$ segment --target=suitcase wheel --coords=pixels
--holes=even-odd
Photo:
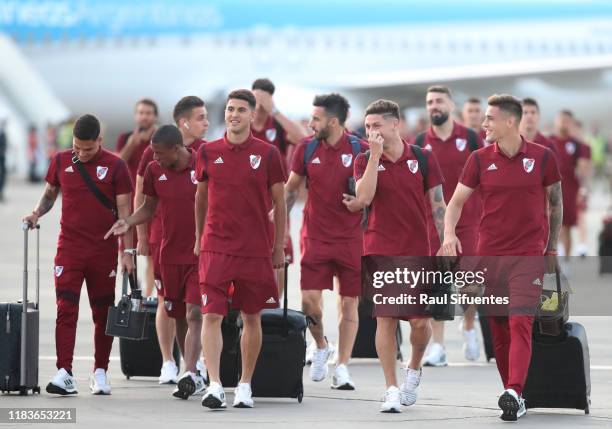
[[[41,391],[40,386],[38,386],[33,389],[33,393],[36,393],[40,395]]]
[[[20,387],[19,390],[19,395],[22,396],[27,396],[28,390],[26,387]]]
[[[126,379],[129,380],[130,380],[131,377],[128,375],[126,375]]]
[[[587,405],[584,411],[585,415],[591,414],[590,413],[590,409],[589,405]]]
[[[303,397],[303,390],[300,390],[297,395],[297,397],[298,403],[302,403]]]

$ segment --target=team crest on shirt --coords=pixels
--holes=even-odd
[[[257,169],[260,165],[261,159],[261,155],[250,155],[250,164],[253,169]]]
[[[352,154],[342,154],[341,157],[342,163],[344,166],[345,167],[349,168],[352,162],[352,158],[353,158]]]
[[[202,294],[201,299],[202,297],[202,306],[206,306],[207,304],[207,294]]]
[[[108,172],[108,167],[97,166],[96,169],[96,173],[97,177],[99,180],[103,180],[106,176]]]
[[[272,142],[276,140],[277,134],[277,130],[274,128],[269,128],[271,129],[267,129],[265,132],[266,139],[270,142]]]
[[[533,169],[535,165],[535,160],[531,158],[524,158],[523,160],[523,164],[524,170],[528,173],[530,173]]]
[[[462,138],[457,138],[456,141],[456,146],[459,151],[463,152],[465,149],[467,144],[467,140]]]
[[[570,141],[571,142],[566,142],[565,147],[566,153],[573,156],[576,151],[576,145],[575,143]]]
[[[60,277],[63,272],[64,267],[62,266],[55,266],[54,269],[54,273],[56,277]]]
[[[418,161],[416,160],[407,160],[407,164],[409,169],[411,173],[416,174],[416,173],[418,170]]]
[[[190,174],[191,180],[193,184],[197,184],[199,182],[197,182],[195,170],[191,170],[191,172]]]

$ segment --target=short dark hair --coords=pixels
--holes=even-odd
[[[373,102],[368,105],[365,112],[365,116],[372,114],[380,114],[386,117],[390,116],[400,120],[400,109],[398,104],[392,101],[383,99],[380,99]]]
[[[572,111],[568,109],[564,109],[559,112],[561,115],[565,115],[573,119],[574,117],[574,115]]]
[[[477,97],[469,97],[466,101],[466,103],[479,104],[481,104],[481,99]]]
[[[536,108],[539,112],[539,106],[537,102],[534,98],[528,97],[527,97],[522,100],[522,105],[525,106],[532,106]]]
[[[137,102],[135,106],[142,104],[152,107],[154,112],[155,116],[158,116],[158,107],[157,105],[152,99],[148,98],[142,98]]]
[[[328,116],[336,117],[338,120],[341,126],[343,126],[347,118],[350,105],[347,99],[338,93],[332,93],[328,94],[315,96],[312,104],[316,107],[322,107]]]
[[[246,89],[237,89],[239,90],[234,90],[229,93],[227,98],[226,103],[233,99],[237,99],[242,100],[247,102],[251,108],[251,109],[255,109],[256,105],[256,100],[254,94],[250,90]]]
[[[153,144],[160,144],[166,147],[179,146],[183,146],[183,141],[182,136],[178,128],[174,125],[163,125],[157,129],[153,135],[151,140]]]
[[[495,94],[488,98],[488,105],[491,106],[498,107],[502,111],[508,113],[517,118],[518,123],[522,118],[522,105],[520,100],[513,96],[509,94]]]
[[[178,101],[175,106],[173,110],[173,117],[174,121],[178,124],[179,119],[183,118],[190,117],[191,113],[194,108],[200,107],[204,107],[205,105],[204,101],[200,98],[196,96],[185,96]]]
[[[453,98],[451,90],[446,86],[442,85],[435,85],[428,87],[426,93],[434,92],[437,93],[441,93],[445,94],[451,99]]]
[[[273,95],[275,91],[275,86],[271,80],[267,78],[259,78],[254,81],[252,85],[252,90],[262,90],[269,93],[271,95]]]
[[[89,141],[89,140],[94,141],[98,139],[100,135],[100,122],[94,115],[86,114],[79,117],[76,121],[73,128],[73,136],[80,140]]]

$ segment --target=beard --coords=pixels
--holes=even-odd
[[[430,119],[432,124],[435,126],[439,126],[444,124],[449,118],[449,113],[445,112],[435,112],[430,115]]]
[[[330,131],[328,127],[326,127],[315,133],[316,138],[319,140],[326,140],[328,139],[330,135]]]

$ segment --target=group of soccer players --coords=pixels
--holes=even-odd
[[[539,132],[539,107],[535,99],[520,100],[510,95],[492,95],[483,116],[479,99],[469,99],[463,108],[464,125],[454,119],[455,104],[449,87],[432,85],[424,95],[431,126],[412,141],[403,140],[400,107],[391,100],[376,100],[367,107],[364,116],[366,141],[349,130],[346,123],[350,107],[345,97],[336,93],[315,96],[308,124],[311,134],[281,113],[273,103],[274,84],[267,79],[257,79],[250,90],[233,90],[227,97],[224,113],[226,130],[221,139],[204,141],[209,125],[205,102],[196,96],[185,96],[173,107],[174,124],[157,127],[157,105],[150,99],[139,100],[135,109],[136,129],[120,136],[116,154],[102,148],[99,119],[83,114],[74,125],[73,149],[57,154],[49,166],[44,194],[34,210],[23,219],[32,226],[51,209],[60,192],[63,196],[61,226],[54,271],[57,306],[56,332],[57,372],[46,391],[64,395],[77,393],[72,367],[80,291],[85,279],[94,321],[95,364],[90,386],[93,394],[111,394],[106,372],[113,338],[104,335],[108,308],[114,304],[116,273],[133,271],[135,255],[150,256],[146,296],[155,284],[158,298],[156,325],[163,361],[159,382],[177,384],[172,396],[183,399],[203,392],[202,405],[213,409],[227,407],[219,369],[223,342],[221,324],[230,309],[240,310],[243,323],[241,342],[241,378],[234,392],[233,407],[253,408],[250,383],[262,343],[260,312],[278,306],[280,295],[275,273],[294,257],[287,220],[303,184],[307,190],[300,238],[302,310],[314,321],[308,326],[313,338],[310,377],[315,383],[327,379],[331,354],[336,354],[330,387],[341,390],[356,390],[348,367],[359,324],[358,305],[362,295],[362,267],[384,266],[388,257],[411,256],[414,270],[422,268],[430,256],[499,256],[520,258],[489,267],[489,284],[504,283],[511,297],[509,313],[487,318],[491,327],[496,361],[505,388],[499,399],[503,420],[516,420],[526,412],[522,393],[530,358],[533,313],[512,310],[539,294],[536,287],[525,292],[524,284],[541,284],[545,272],[556,268],[559,238],[570,255],[569,227],[576,224],[578,208],[585,205],[588,186],[588,147],[572,136],[573,114],[565,110],[557,117],[555,135],[548,139]],[[415,403],[424,365],[445,366],[444,322],[434,322],[419,307],[407,311],[375,305],[377,328],[375,342],[386,385],[381,412],[395,412]],[[338,350],[327,341],[323,321],[323,290],[338,289]],[[409,321],[411,354],[399,383],[396,373],[397,333],[398,320]],[[475,308],[467,308],[463,323],[465,358],[477,360],[479,349],[474,323]],[[171,352],[176,339],[186,365],[180,378]],[[121,267],[117,270],[117,251],[121,252]]]

